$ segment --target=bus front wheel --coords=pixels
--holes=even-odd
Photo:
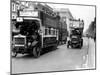
[[[12,56],[15,57],[17,56],[17,52],[12,52]]]
[[[32,52],[34,57],[37,58],[39,57],[41,52],[41,48],[39,47],[34,47]]]

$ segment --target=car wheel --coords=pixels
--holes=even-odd
[[[12,56],[15,57],[17,56],[17,52],[12,52]]]

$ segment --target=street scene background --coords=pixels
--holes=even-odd
[[[66,27],[67,27],[68,35],[69,35],[70,31],[69,24],[70,19],[80,19],[84,20],[84,28],[82,38],[83,36],[83,47],[81,49],[77,49],[67,48],[67,42],[66,40],[66,44],[62,43],[60,43],[56,49],[50,48],[48,48],[44,49],[44,53],[38,58],[33,58],[33,56],[24,54],[25,55],[20,54],[19,53],[17,57],[12,57],[11,61],[12,63],[12,73],[16,74],[17,73],[25,73],[44,72],[55,71],[72,70],[89,69],[95,69],[95,55],[96,37],[96,22],[95,11],[95,7],[89,6],[79,6],[69,5],[57,4],[41,3],[43,5],[51,9],[55,12],[59,12],[62,19],[63,20],[64,20],[67,26],[63,26]],[[15,22],[14,18],[15,19],[17,18],[18,14],[17,15],[19,9],[31,8],[32,10],[33,4],[31,4],[35,2],[22,2],[13,0],[12,3],[12,30],[16,28],[14,26]],[[68,39],[70,37],[68,36],[67,36]],[[62,25],[61,27],[63,28]]]
[[[70,70],[74,70],[89,69],[94,69],[95,67],[95,44],[94,40],[90,38],[88,39],[89,38],[84,38],[84,45],[82,49],[81,50],[79,49],[67,49],[67,48],[66,44],[60,46],[59,45],[57,49],[46,53],[42,55],[37,59],[33,58],[33,56],[27,55],[23,55],[19,54],[17,58],[12,58],[12,73],[27,73],[42,72],[58,71]]]

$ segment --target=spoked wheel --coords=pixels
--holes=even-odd
[[[12,52],[12,56],[15,57],[17,56],[17,52]]]
[[[34,47],[33,50],[33,55],[36,59],[37,58],[39,57],[41,52],[41,48],[39,47]]]

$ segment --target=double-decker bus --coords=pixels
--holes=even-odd
[[[49,10],[44,7],[43,8],[39,8],[38,5],[33,9],[35,10],[29,10],[29,9],[27,10],[19,11],[18,15],[19,15],[16,20],[16,22],[15,27],[17,32],[14,32],[13,30],[12,35],[13,33],[12,38],[13,36],[12,45],[12,50],[13,56],[17,56],[18,53],[24,54],[25,53],[32,54],[35,58],[36,56],[36,58],[40,56],[41,52],[43,49],[44,48],[48,47],[53,46],[57,47],[58,43],[59,34],[59,30],[57,26],[58,26],[59,22],[59,18],[58,17],[54,12]],[[45,11],[46,9],[47,11],[47,12]]]

